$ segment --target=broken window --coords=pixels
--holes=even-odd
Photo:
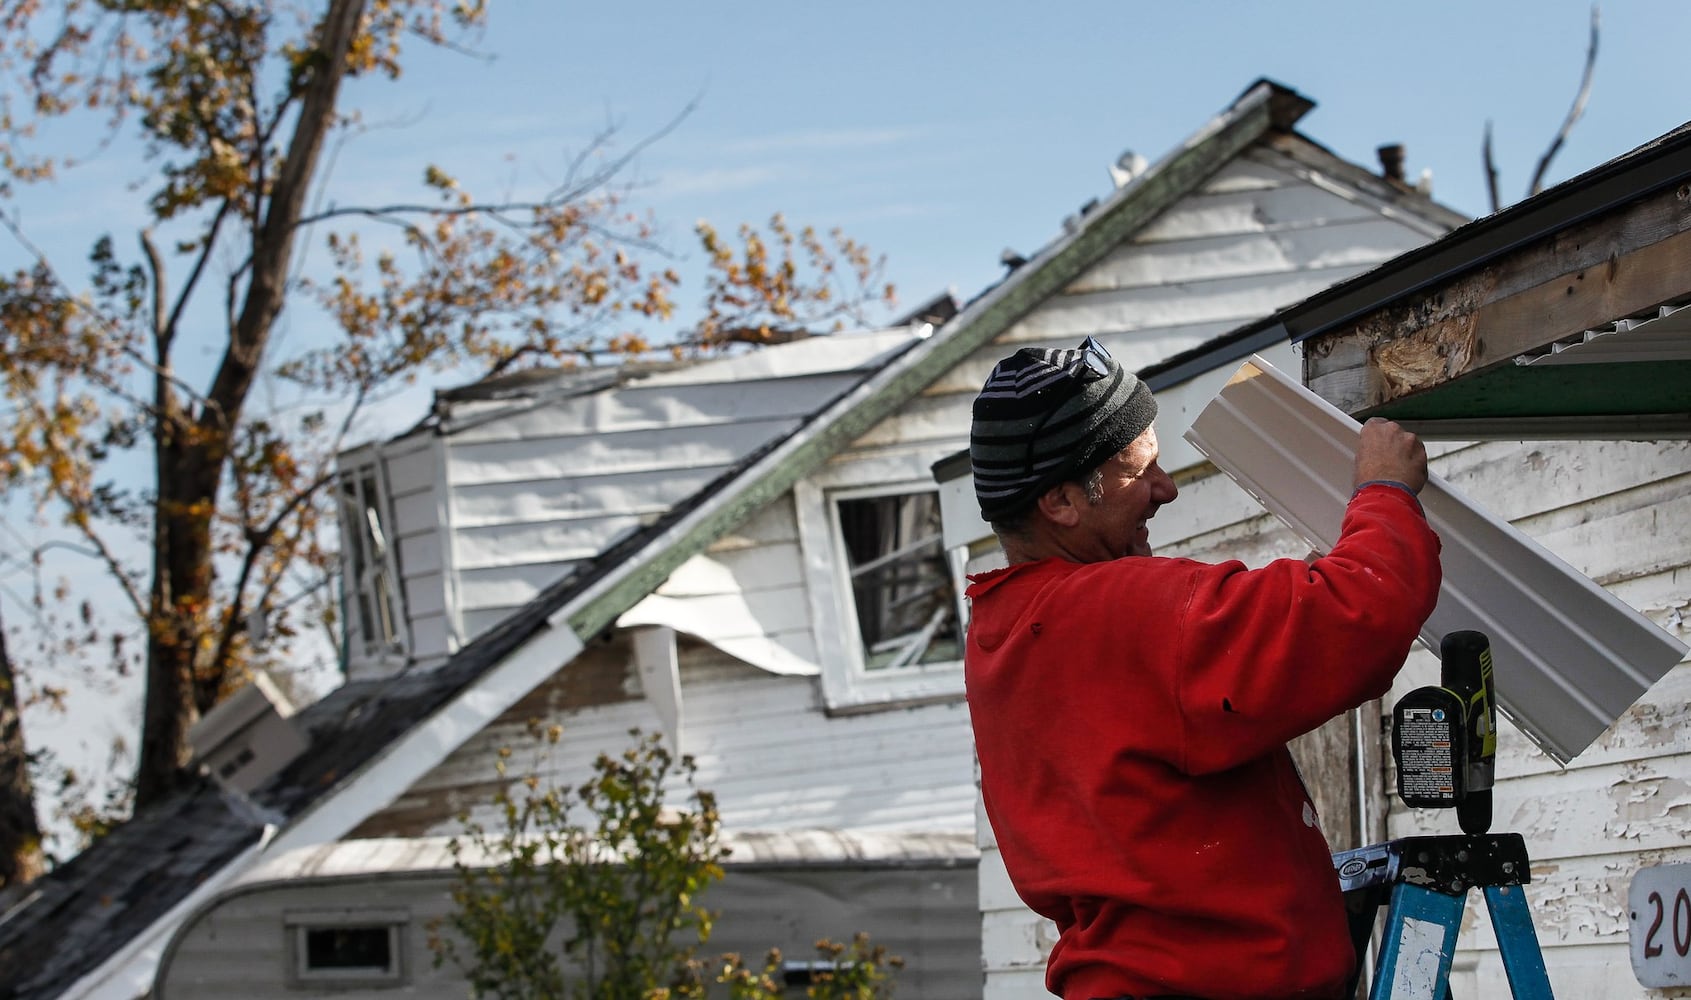
[[[942,544],[940,509],[936,491],[841,499],[836,503],[840,531],[845,550],[865,669],[873,671],[892,670],[926,663],[952,662],[962,658],[956,595],[950,563]]]
[[[382,498],[374,465],[367,465],[342,473],[340,485],[341,525],[346,598],[356,633],[350,647],[368,657],[403,651],[398,612],[399,607],[396,566],[386,529]]]

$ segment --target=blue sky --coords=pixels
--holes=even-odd
[[[1317,102],[1300,129],[1343,157],[1373,167],[1378,144],[1403,142],[1411,178],[1430,168],[1435,199],[1470,215],[1487,211],[1479,149],[1486,120],[1492,120],[1504,202],[1518,200],[1576,93],[1587,42],[1590,8],[1583,0],[1377,4],[1328,0],[1005,3],[681,4],[632,1],[610,4],[533,2],[497,9],[484,44],[491,63],[441,55],[407,78],[423,92],[380,88],[384,109],[419,121],[383,137],[467,174],[493,150],[518,152],[521,166],[499,163],[510,176],[544,169],[610,119],[627,142],[653,132],[696,97],[698,108],[638,160],[641,195],[684,250],[692,220],[705,216],[722,227],[784,211],[794,221],[841,227],[884,254],[906,304],[951,286],[969,297],[998,276],[1001,249],[1033,250],[1054,236],[1064,216],[1110,188],[1105,166],[1129,148],[1154,161],[1264,75]],[[1680,68],[1691,6],[1660,0],[1628,0],[1605,8],[1596,80],[1585,115],[1552,167],[1551,180],[1565,179],[1691,119]]]
[[[857,4],[519,1],[496,5],[478,57],[416,51],[401,82],[361,81],[349,93],[373,131],[337,154],[333,167],[337,201],[414,200],[424,163],[434,162],[481,190],[530,191],[559,178],[568,156],[613,122],[624,149],[697,106],[636,160],[634,202],[654,212],[672,248],[695,257],[690,226],[705,217],[723,229],[783,212],[795,223],[841,228],[883,254],[906,307],[950,287],[966,299],[1001,276],[1000,251],[1032,252],[1058,234],[1063,217],[1111,189],[1106,167],[1127,149],[1156,161],[1263,76],[1290,87],[1317,103],[1299,130],[1346,159],[1373,168],[1378,144],[1403,143],[1410,177],[1431,170],[1434,198],[1471,216],[1487,211],[1479,149],[1486,121],[1493,121],[1503,200],[1517,201],[1576,93],[1588,38],[1590,7],[1584,0],[1425,0],[1415,4],[1296,0],[1191,0],[1024,3],[860,0]],[[1682,69],[1691,8],[1681,0],[1612,0],[1603,11],[1601,50],[1590,105],[1550,172],[1552,182],[1575,175],[1691,120]],[[145,174],[132,158],[109,152],[54,186],[28,190],[16,207],[34,239],[67,262],[80,260],[94,237],[110,228],[126,247],[139,220],[125,183]],[[35,732],[90,760],[139,712],[137,695],[103,697],[97,720],[43,720]],[[388,410],[367,433],[392,433],[420,416],[423,400],[414,394]],[[285,317],[288,338],[314,336],[308,313]],[[16,266],[20,249],[0,243],[0,266]]]

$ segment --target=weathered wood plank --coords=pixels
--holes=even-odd
[[[1403,303],[1387,306],[1306,341],[1305,384],[1347,412],[1357,412],[1431,387],[1682,296],[1685,290],[1682,263],[1691,251],[1691,201],[1670,189],[1635,203],[1615,215],[1571,227],[1423,292]]]

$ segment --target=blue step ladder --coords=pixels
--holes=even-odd
[[[1508,833],[1405,838],[1334,854],[1333,858],[1348,907],[1353,941],[1360,957],[1370,936],[1380,904],[1389,906],[1368,1000],[1450,1000],[1449,976],[1468,891],[1474,887],[1483,890],[1514,1000],[1553,1000],[1547,974],[1525,896],[1525,884],[1530,880],[1529,861],[1522,836]],[[1355,996],[1356,981],[1348,995]]]

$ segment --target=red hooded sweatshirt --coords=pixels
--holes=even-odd
[[[1284,559],[1254,571],[1235,561],[1214,565],[1184,559],[1130,557],[1087,565],[1048,558],[973,577],[965,672],[985,808],[1011,880],[1027,905],[1055,922],[1061,935],[1048,961],[1047,987],[1068,1000],[1170,994],[1221,1000],[1341,997],[1355,962],[1329,846],[1285,743],[1347,710],[1385,694],[1435,603],[1440,579],[1438,540],[1411,494],[1392,486],[1370,486],[1353,498],[1332,552],[1311,564]]]

